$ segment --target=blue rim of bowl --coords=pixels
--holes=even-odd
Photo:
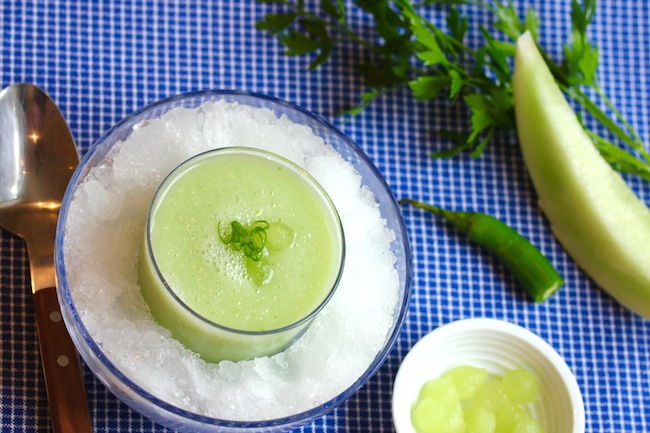
[[[271,96],[244,91],[220,90],[208,90],[184,93],[163,99],[142,107],[123,119],[102,135],[84,155],[68,184],[59,214],[55,244],[55,267],[58,281],[57,290],[60,299],[62,298],[70,309],[72,318],[84,341],[101,364],[119,381],[140,397],[152,404],[176,416],[188,419],[194,422],[220,427],[245,428],[264,428],[310,422],[330,412],[349,398],[364,384],[374,376],[392,350],[400,333],[407,315],[411,296],[412,270],[412,253],[405,222],[401,215],[397,201],[383,176],[361,148],[328,121],[305,109],[283,100]],[[317,407],[290,416],[261,421],[243,421],[219,419],[197,414],[177,407],[155,396],[138,385],[116,368],[91,336],[79,316],[68,287],[63,250],[63,236],[73,190],[82,175],[86,172],[88,164],[100,147],[114,132],[141,115],[158,107],[181,100],[198,98],[202,96],[207,96],[214,99],[241,96],[265,101],[292,111],[296,111],[316,122],[321,124],[350,148],[369,168],[389,195],[392,204],[397,210],[399,228],[403,235],[401,241],[405,247],[405,262],[404,301],[398,314],[394,328],[383,349],[360,377],[340,394]]]

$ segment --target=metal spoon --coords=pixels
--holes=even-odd
[[[54,240],[59,209],[68,182],[79,161],[77,150],[65,120],[52,100],[39,88],[30,84],[15,84],[0,92],[0,226],[20,236],[25,240],[30,264],[30,271],[42,362],[54,433],[83,432],[92,432],[92,428],[84,386],[79,357],[62,320],[55,288],[54,253]]]

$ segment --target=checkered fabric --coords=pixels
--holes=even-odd
[[[413,294],[405,326],[386,362],[366,386],[333,412],[299,430],[306,432],[392,432],[390,389],[401,360],[422,335],[443,324],[466,317],[491,317],[512,321],[540,335],[556,349],[574,372],[584,397],[588,432],[650,432],[650,323],[620,306],[581,272],[553,238],[547,221],[541,215],[514,136],[499,136],[478,161],[464,155],[450,160],[432,160],[429,154],[450,144],[434,134],[441,129],[460,130],[469,119],[465,109],[442,100],[427,103],[415,102],[405,90],[382,97],[350,121],[336,114],[356,103],[365,88],[352,66],[369,55],[352,44],[337,52],[325,66],[308,73],[309,57],[285,57],[277,41],[253,27],[267,12],[278,12],[278,6],[247,1],[187,0],[142,1],[138,0],[97,1],[93,0],[0,0],[0,86],[31,81],[46,90],[61,108],[82,153],[116,122],[140,107],[174,94],[205,89],[240,89],[279,97],[312,111],[334,123],[369,155],[398,197],[412,197],[448,208],[479,210],[494,215],[520,231],[546,254],[566,278],[566,286],[546,303],[533,304],[499,262],[442,221],[412,208],[403,209],[414,251]],[[0,230],[0,431],[5,432],[45,432],[50,430],[47,400],[40,366],[26,253],[21,239]],[[601,0],[590,33],[600,52],[599,78],[603,89],[647,142],[650,138],[650,4],[646,0]],[[166,430],[119,402],[86,368],[85,379],[95,432],[161,432]],[[557,59],[569,37],[570,0],[523,0],[516,2],[522,14],[531,5],[541,16],[540,43]],[[370,17],[351,7],[348,18],[352,26],[367,35]],[[490,16],[468,7],[471,28],[490,24]],[[650,203],[650,185],[628,177],[630,184],[646,203]],[[481,34],[472,30],[467,43],[477,45]],[[442,13],[434,8],[427,14],[433,20],[441,20]]]

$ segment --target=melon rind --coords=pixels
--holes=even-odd
[[[584,130],[553,77],[530,34],[526,32],[517,41],[513,84],[517,130],[525,163],[539,198],[540,207],[550,222],[553,233],[576,264],[586,272],[593,281],[626,307],[650,320],[650,210],[632,191],[621,176],[603,159]]]

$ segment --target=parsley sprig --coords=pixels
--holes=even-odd
[[[478,158],[496,134],[516,129],[512,84],[512,65],[517,37],[529,30],[535,38],[538,33],[540,22],[534,10],[530,7],[521,19],[513,3],[500,1],[450,0],[426,0],[417,6],[406,0],[354,0],[352,4],[370,15],[374,22],[374,36],[368,40],[362,38],[348,23],[346,7],[343,0],[321,0],[319,10],[307,9],[304,0],[257,0],[258,2],[280,4],[280,11],[268,14],[255,25],[258,29],[270,32],[286,47],[285,55],[293,56],[309,54],[315,55],[308,69],[313,70],[327,61],[337,46],[350,43],[362,46],[372,54],[372,60],[358,62],[357,68],[369,90],[363,93],[359,104],[345,113],[355,115],[377,98],[398,88],[408,87],[416,100],[430,100],[446,94],[453,102],[462,101],[470,111],[469,131],[463,133],[442,131],[442,135],[456,142],[451,148],[434,153],[432,157],[451,157],[468,150],[472,157]],[[601,89],[597,77],[598,49],[588,38],[588,29],[596,11],[596,0],[584,0],[582,4],[572,0],[570,13],[572,33],[564,48],[564,59],[557,63],[540,47],[541,52],[562,90],[609,132],[600,134],[587,129],[581,115],[580,120],[603,157],[618,171],[635,174],[650,182],[650,157],[641,138]],[[479,27],[484,42],[478,47],[468,46],[465,39],[469,28],[468,20],[456,6],[468,5],[484,9],[494,16],[493,29]],[[426,19],[420,11],[430,5],[446,8],[445,30]]]

